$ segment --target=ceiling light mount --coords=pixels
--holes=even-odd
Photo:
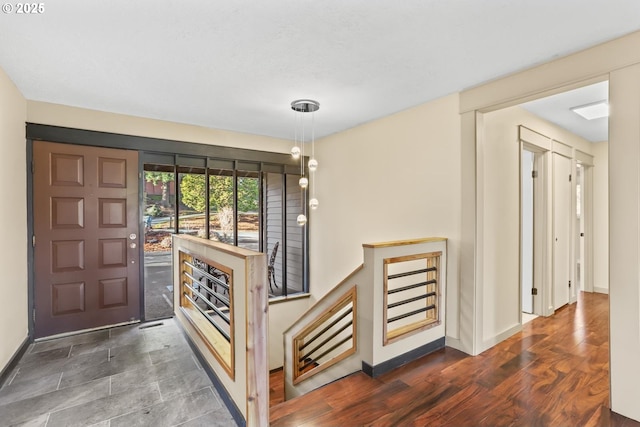
[[[319,110],[320,106],[319,102],[313,100],[307,99],[300,99],[292,102],[291,107],[294,111],[299,112],[305,113],[312,112]]]

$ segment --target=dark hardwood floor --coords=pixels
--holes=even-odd
[[[537,318],[525,325],[523,331],[474,358],[451,348],[440,350],[375,379],[357,373],[295,399],[282,403],[282,371],[272,373],[271,426],[574,426],[606,426],[639,427],[639,423],[609,411],[609,389],[608,296],[600,294],[581,294],[577,303],[563,308],[550,318]]]
[[[270,372],[270,379],[269,388],[270,396],[269,406],[272,407],[281,403],[284,402],[284,373],[281,367],[280,369]]]

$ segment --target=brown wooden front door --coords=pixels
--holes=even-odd
[[[67,332],[99,327],[140,319],[138,224],[138,152],[132,151],[34,141],[33,195],[35,247],[34,251],[35,313],[35,338]]]

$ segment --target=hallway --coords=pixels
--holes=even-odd
[[[26,425],[31,426],[95,426],[106,427],[141,425],[146,426],[229,426],[235,423],[206,374],[200,366],[173,319],[127,326],[83,334],[32,344],[0,390],[0,426]]]
[[[438,351],[375,379],[358,373],[285,403],[277,404],[279,388],[272,382],[272,402],[270,417],[272,426],[439,426],[609,426],[638,427],[640,423],[609,412],[609,357],[608,328],[609,299],[607,295],[581,293],[577,304],[565,307],[549,318],[539,317],[526,324],[521,332],[476,357],[472,357],[450,348]],[[277,374],[282,379],[281,373],[272,374],[272,381]]]

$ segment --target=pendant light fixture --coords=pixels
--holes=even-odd
[[[301,202],[302,212],[298,215],[297,220],[298,225],[304,226],[307,222],[305,199],[305,192],[310,186],[311,198],[309,201],[309,207],[314,210],[318,208],[319,203],[315,195],[315,179],[311,179],[311,186],[309,180],[318,168],[318,163],[315,157],[315,132],[314,128],[315,122],[315,112],[319,109],[320,105],[317,101],[306,99],[292,101],[291,107],[294,112],[295,118],[295,131],[294,140],[295,144],[291,151],[292,157],[296,160],[300,159],[300,166],[301,170],[300,174],[299,185],[301,189]],[[305,143],[308,140],[311,144],[311,155],[308,163],[309,179],[305,173],[305,167],[304,163],[305,155]],[[311,123],[307,124],[305,118],[308,114],[306,113],[310,113]]]

